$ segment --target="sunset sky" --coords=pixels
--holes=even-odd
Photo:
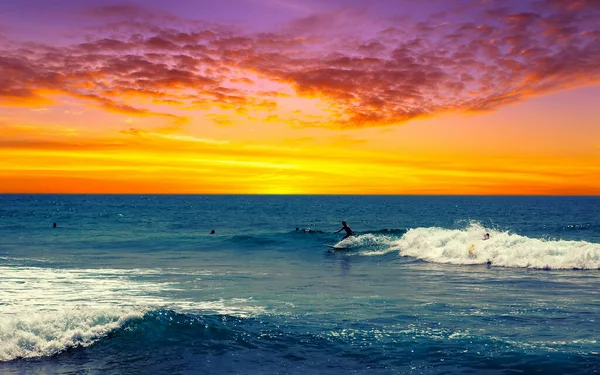
[[[0,193],[195,193],[274,194],[600,194],[600,0],[153,0],[124,2],[96,0],[3,0],[0,4]]]

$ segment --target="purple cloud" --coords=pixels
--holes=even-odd
[[[412,119],[450,111],[474,111],[489,110],[548,92],[600,82],[600,29],[595,21],[600,15],[598,1],[580,0],[569,3],[548,0],[535,2],[531,7],[508,6],[502,9],[476,2],[439,12],[427,21],[412,21],[391,16],[376,22],[352,8],[304,17],[276,31],[246,34],[234,27],[185,20],[171,16],[161,17],[140,6],[120,5],[91,9],[93,15],[112,19],[99,35],[87,36],[85,41],[65,46],[31,44],[15,46],[0,42],[0,102],[17,103],[43,99],[47,92],[58,92],[91,101],[108,110],[143,116],[175,116],[138,107],[130,98],[146,98],[156,102],[190,108],[218,107],[251,116],[254,108],[276,111],[273,92],[257,88],[250,76],[290,85],[298,96],[319,97],[330,103],[330,117],[319,123],[296,111],[288,120],[296,126],[330,126],[336,128],[352,128],[398,124]],[[464,18],[477,16],[476,22]]]

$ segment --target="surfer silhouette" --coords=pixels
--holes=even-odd
[[[355,234],[352,230],[347,224],[346,221],[342,221],[342,228],[335,232],[333,233],[338,233],[345,229],[346,233],[346,235],[341,239],[343,240],[351,236],[355,235]]]

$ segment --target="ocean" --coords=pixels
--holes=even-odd
[[[600,197],[424,196],[254,196],[232,195],[0,195],[0,374],[536,374],[591,374],[600,372]],[[346,220],[357,235],[341,242],[341,220]],[[332,251],[324,245],[346,248]]]

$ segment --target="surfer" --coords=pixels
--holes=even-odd
[[[483,238],[483,240],[488,240],[490,238],[490,234],[488,233],[486,233]]]
[[[352,230],[347,224],[346,221],[342,221],[342,228],[335,232],[333,233],[338,233],[342,231],[343,230],[345,230],[346,234],[342,239],[343,240],[351,236],[355,235],[355,234]]]
[[[469,256],[471,257],[475,257],[475,244],[471,244],[471,245],[468,249]]]

